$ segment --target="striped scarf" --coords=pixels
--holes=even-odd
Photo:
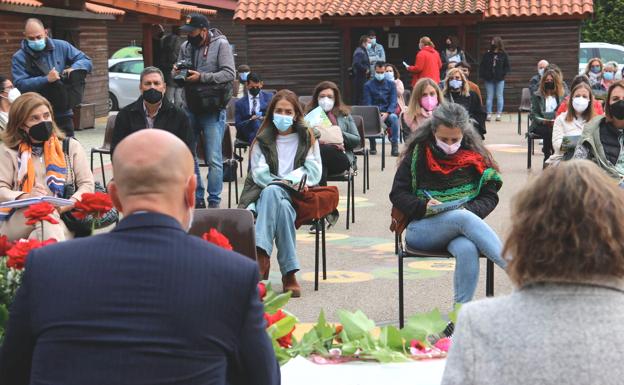
[[[412,190],[417,197],[427,199],[425,191],[435,199],[441,202],[447,202],[465,198],[473,199],[478,196],[483,186],[490,182],[495,183],[498,190],[502,185],[502,180],[499,173],[495,169],[488,167],[480,154],[472,150],[460,149],[455,154],[449,155],[442,152],[434,144],[416,146],[413,153],[411,169],[412,173]],[[419,162],[419,158],[423,158],[423,162]]]
[[[43,144],[43,158],[46,172],[45,181],[46,184],[55,197],[63,197],[67,172],[67,167],[61,141],[54,135]],[[35,184],[36,179],[35,170],[32,158],[32,147],[29,143],[23,142],[19,144],[18,153],[18,190],[27,193],[31,192]],[[0,209],[0,221],[8,219],[12,213],[12,209]]]

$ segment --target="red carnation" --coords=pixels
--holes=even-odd
[[[4,235],[3,235],[1,236],[0,237],[0,256],[5,256],[7,251],[14,245],[10,242],[9,243],[8,237]]]
[[[234,250],[230,243],[228,238],[224,235],[214,228],[211,228],[210,230],[202,235],[202,239],[203,239],[227,250]]]
[[[264,317],[267,322],[267,328],[287,316],[280,308],[275,314],[271,315],[267,313],[264,314]],[[292,335],[295,329],[294,325],[292,330],[286,335],[276,340],[280,346],[285,347],[283,348],[288,348],[292,346]]]
[[[261,301],[262,301],[265,296],[267,291],[266,286],[263,282],[259,282],[258,285],[259,297]]]
[[[99,192],[82,194],[80,201],[76,202],[74,207],[73,216],[78,219],[83,219],[88,216],[92,215],[98,218],[104,215],[114,207],[111,198],[107,193]]]
[[[47,221],[52,224],[56,224],[60,223],[49,215],[54,212],[55,208],[53,205],[47,202],[41,202],[36,204],[31,205],[25,210],[23,215],[27,220],[25,225],[33,225],[40,221]]]
[[[31,250],[45,246],[57,242],[52,238],[42,242],[36,239],[20,240],[15,243],[6,253],[8,257],[6,264],[10,268],[14,268],[20,270],[24,268],[26,262],[26,258],[28,254]]]

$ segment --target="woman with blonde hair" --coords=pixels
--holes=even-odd
[[[556,164],[563,159],[570,159],[574,153],[577,141],[572,138],[581,136],[585,124],[595,116],[594,105],[594,98],[590,87],[587,83],[581,82],[574,87],[571,94],[567,102],[568,106],[567,113],[559,115],[555,120],[553,127],[552,142],[554,153],[547,161],[548,164]]]
[[[417,81],[422,78],[429,78],[438,84],[440,81],[440,70],[442,66],[442,62],[439,54],[430,38],[425,36],[420,39],[419,44],[419,50],[416,56],[414,65],[410,66],[404,62],[403,63],[407,70],[409,72],[413,74],[411,86],[414,87]]]
[[[588,62],[585,68],[584,73],[588,77],[590,82],[590,86],[595,90],[600,90],[602,87],[601,82],[602,84],[603,76],[604,64],[600,58],[591,58]]]
[[[463,72],[460,68],[453,68],[448,71],[444,83],[443,93],[447,102],[459,104],[465,108],[469,114],[474,127],[479,133],[483,139],[486,132],[486,115],[483,109],[480,98],[474,91],[470,90],[468,82]]]
[[[10,108],[8,125],[2,136],[3,142],[0,146],[0,202],[44,196],[64,197],[66,184],[74,182],[77,191],[69,198],[74,201],[78,201],[84,192],[94,192],[94,179],[90,169],[82,146],[74,139],[66,139],[53,120],[53,111],[49,102],[39,94],[30,92],[18,97]],[[41,236],[41,221],[34,225],[26,225],[22,209],[0,211],[0,234],[6,235],[11,241],[23,238],[37,238]],[[72,206],[57,207],[51,216],[58,224],[43,222],[45,237],[62,241],[72,236],[60,217],[61,213],[71,210]],[[67,158],[63,150],[63,140],[68,140],[68,153]]]
[[[620,309],[624,308],[624,197],[620,187],[591,162],[573,160],[547,169],[513,199],[512,225],[503,253],[508,261],[507,272],[516,289],[510,295],[473,302],[461,308],[442,381],[442,385],[537,384],[619,384],[624,374],[621,358],[624,353],[624,334],[619,332],[622,322]]]
[[[401,124],[405,142],[418,128],[425,120],[431,117],[433,112],[444,100],[443,94],[437,84],[432,80],[428,78],[423,78],[418,81],[414,87],[406,110],[403,114]]]
[[[544,166],[549,158],[553,153],[552,136],[553,138],[553,127],[557,110],[565,95],[564,87],[561,79],[558,73],[554,70],[547,70],[542,77],[540,81],[538,91],[532,95],[531,104],[531,114],[530,112],[531,122],[530,131],[538,134],[543,140],[543,144],[542,151],[544,155]]]

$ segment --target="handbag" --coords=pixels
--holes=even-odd
[[[342,131],[339,126],[335,125],[329,126],[319,126],[318,129],[320,133],[320,136],[319,140],[327,144],[342,145],[344,142]]]
[[[224,83],[216,83],[208,84],[204,83],[185,85],[185,95],[188,109],[195,114],[201,114],[209,112],[215,112],[225,108],[232,97],[233,93],[233,87],[232,82],[228,82]]]
[[[82,219],[78,219],[73,215],[71,210],[61,214],[61,218],[69,230],[73,233],[76,238],[81,237],[85,237],[91,235],[93,228],[98,229],[108,226],[119,221],[119,215],[118,210],[114,207],[100,218],[95,218],[89,216]],[[76,192],[75,177],[69,154],[69,142],[70,138],[63,139],[63,151],[65,156],[68,173],[67,174],[70,180],[66,181],[63,197],[69,199]],[[106,192],[106,190],[100,182],[95,182],[95,192]]]
[[[409,223],[407,216],[401,211],[397,208],[393,206],[391,212],[391,218],[390,231],[394,232],[398,235],[402,234],[405,229]]]

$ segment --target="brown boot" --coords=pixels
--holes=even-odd
[[[291,297],[296,298],[301,297],[301,288],[296,279],[296,270],[288,273],[284,276],[282,276],[283,290],[285,292],[292,291]]]
[[[257,251],[257,261],[259,266],[260,278],[262,280],[268,280],[269,276],[270,268],[270,258],[263,250],[259,249]]]

